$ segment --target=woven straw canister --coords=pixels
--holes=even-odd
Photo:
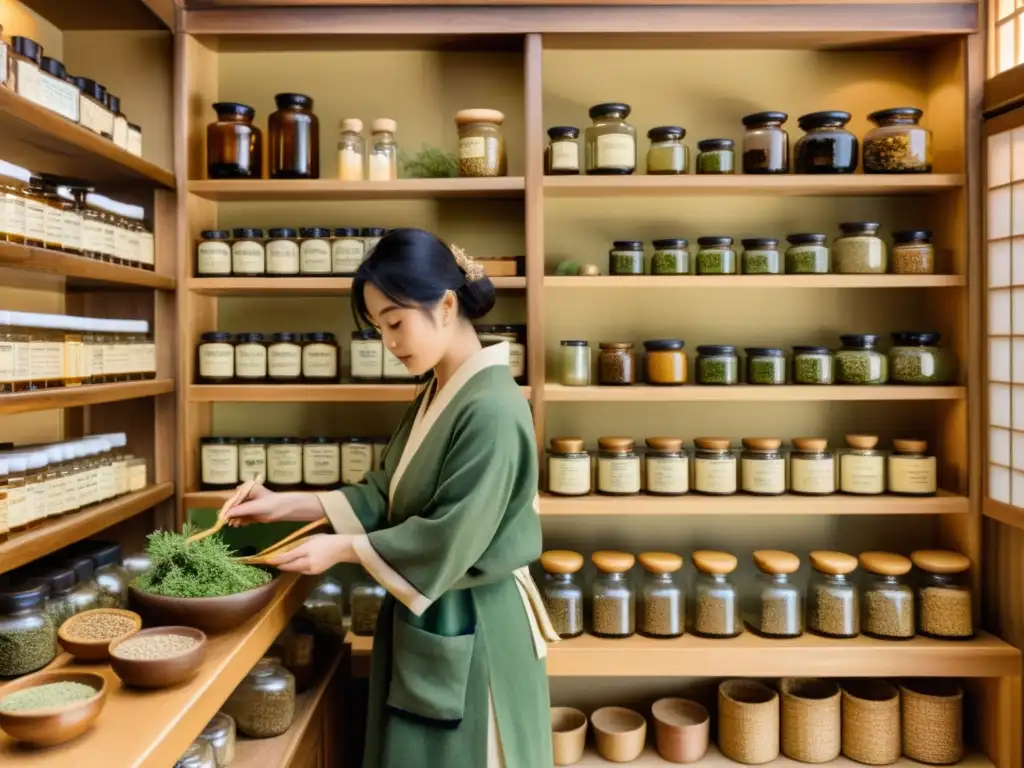
[[[841,697],[838,685],[831,681],[809,678],[788,678],[780,681],[781,713],[781,751],[787,757],[806,763],[821,763],[833,760],[839,756],[841,748]]]
[[[943,765],[957,763],[963,756],[962,718],[963,692],[959,685],[952,681],[937,679],[906,680],[901,686],[903,751],[906,757],[928,764]]]
[[[779,696],[775,691],[758,682],[750,680],[730,680],[722,683],[718,690],[718,742],[721,752],[730,759],[745,764],[763,764],[776,759],[779,754]]]
[[[851,760],[870,765],[886,765],[896,762],[901,757],[900,695],[896,687],[885,681],[876,679],[856,679],[842,683],[842,753]]]

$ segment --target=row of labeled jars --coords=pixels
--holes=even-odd
[[[741,165],[736,164],[734,140],[726,138],[710,138],[699,141],[694,171],[699,174],[733,174],[739,169],[748,174],[849,174],[856,171],[862,155],[857,136],[845,128],[851,119],[850,113],[839,111],[814,112],[801,116],[797,122],[804,134],[794,145],[791,166],[789,133],[783,127],[789,118],[785,112],[767,111],[744,116]],[[863,168],[866,173],[924,173],[932,170],[931,132],[918,124],[924,112],[917,108],[902,107],[876,111],[867,116],[877,126],[866,133],[863,142]],[[605,103],[592,106],[588,113],[594,124],[585,129],[583,167],[588,174],[633,174],[638,166],[636,128],[627,121],[632,108],[626,103]],[[650,175],[685,174],[691,171],[690,150],[684,140],[687,131],[681,126],[652,127],[647,134],[650,144],[646,157],[646,172]],[[545,166],[548,175],[579,174],[581,167],[579,145],[580,129],[572,126],[550,127]]]
[[[319,631],[329,635],[344,636],[346,629],[344,622],[344,590],[340,582],[325,575],[311,591],[297,615],[301,619],[310,623]],[[350,624],[348,628],[354,635],[371,636],[375,633],[378,619],[387,591],[364,571],[358,579],[349,585]]]
[[[285,277],[319,275],[353,275],[387,231],[383,228],[325,227],[292,228],[279,227],[265,231],[258,228],[237,228],[233,230],[206,230],[201,233],[196,252],[196,276],[201,277],[241,276],[246,277]]]
[[[599,437],[596,457],[586,450],[583,438],[553,437],[547,459],[548,492],[561,496],[580,496],[595,493],[613,496],[631,496],[642,492],[657,496],[680,496],[691,492],[715,496],[743,493],[761,496],[774,496],[789,493],[818,496],[841,492],[854,495],[877,495],[885,493],[912,496],[936,495],[938,489],[936,456],[930,455],[925,440],[894,439],[892,452],[877,450],[877,436],[848,434],[846,450],[830,450],[826,438],[792,438],[792,448],[783,448],[780,438],[743,438],[743,450],[735,449],[728,438],[696,437],[693,450],[686,448],[681,438],[653,437],[646,440],[647,449],[638,451],[631,437]]]
[[[669,552],[646,552],[638,556],[618,551],[596,551],[590,558],[598,570],[590,589],[589,622],[585,618],[584,592],[578,575],[585,561],[582,554],[556,549],[541,555],[541,565],[547,575],[541,590],[554,628],[562,638],[574,638],[587,631],[599,637],[622,638],[638,632],[649,637],[672,638],[689,632],[708,638],[731,638],[743,633],[744,626],[765,637],[794,638],[808,630],[827,637],[850,638],[862,633],[884,639],[909,639],[917,633],[941,639],[961,639],[973,636],[972,599],[966,575],[971,561],[957,552],[921,549],[908,558],[891,552],[864,552],[859,559],[841,552],[815,551],[809,554],[813,571],[805,601],[804,590],[793,580],[801,560],[790,552],[763,549],[752,554],[760,574],[752,593],[743,596],[732,575],[739,561],[732,553],[704,550],[691,554],[696,573],[688,600],[681,576],[683,557]],[[629,575],[638,559],[644,570],[643,584],[637,590]],[[861,584],[853,577],[859,563],[865,574]],[[917,567],[913,585],[907,578],[913,566]]]
[[[34,313],[0,311],[0,393],[147,379],[156,377],[156,352],[147,321],[117,320]]]
[[[933,274],[935,270],[935,253],[929,230],[906,230],[894,232],[891,252],[878,233],[880,225],[874,222],[853,222],[840,224],[843,235],[834,239],[831,250],[827,244],[827,235],[820,233],[801,233],[788,235],[789,246],[781,255],[777,238],[745,238],[741,240],[743,251],[738,255],[731,236],[709,236],[697,238],[698,249],[691,259],[688,240],[680,237],[652,240],[653,252],[649,260],[645,256],[645,243],[637,240],[614,241],[609,254],[609,274],[614,276],[651,275],[711,275],[844,274]]]

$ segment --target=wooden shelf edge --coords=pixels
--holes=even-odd
[[[837,385],[823,386],[780,385],[776,386],[764,385],[703,386],[691,384],[674,387],[663,387],[639,385],[618,387],[614,386],[575,387],[550,383],[545,384],[544,397],[547,402],[816,402],[965,400],[966,388],[962,386],[902,386],[898,385],[858,386]]]
[[[175,388],[174,379],[157,379],[150,380],[91,385],[69,388],[60,388],[0,395],[0,415],[9,415],[44,410],[71,408],[136,399],[167,394],[173,392]]]
[[[214,201],[281,200],[336,200],[340,199],[389,200],[430,199],[434,198],[519,197],[525,192],[525,177],[401,179],[387,182],[358,181],[354,182],[335,179],[295,180],[253,179],[229,180],[193,180],[188,182],[189,193]]]
[[[982,510],[984,516],[997,521],[1005,525],[1024,530],[1024,509],[1020,509],[1011,505],[988,498],[984,498],[982,504]]]
[[[200,295],[219,296],[253,296],[298,295],[319,296],[346,295],[351,292],[352,279],[343,277],[295,277],[293,278],[190,278],[187,283],[187,290]],[[526,277],[496,277],[491,279],[497,290],[526,290]]]
[[[301,402],[340,403],[398,403],[411,402],[417,391],[416,385],[400,384],[390,385],[348,384],[326,385],[197,385],[188,385],[186,397],[189,402],[224,403]],[[528,399],[531,395],[531,387],[523,386],[521,390]]]
[[[706,753],[698,762],[704,768],[740,768],[743,764],[732,760],[721,753],[717,746],[710,744]],[[630,764],[634,768],[667,768],[678,764],[662,759],[655,748],[647,747],[641,756]],[[965,754],[964,759],[954,765],[960,768],[994,768],[993,762],[985,755],[978,753]],[[605,767],[610,764],[599,756],[593,747],[588,747],[581,761],[575,764],[576,768],[592,768]],[[768,768],[799,768],[808,764],[781,755],[772,761],[762,764]],[[834,760],[818,764],[827,768],[858,768],[863,765],[841,755]],[[921,764],[908,758],[902,757],[889,768],[920,768]],[[654,729],[649,717],[648,729]]]
[[[795,174],[771,176],[737,174],[727,175],[682,174],[677,176],[545,176],[543,182],[544,191],[554,197],[677,195],[697,194],[714,195],[751,195],[772,194],[786,196],[885,196],[910,194],[923,195],[962,188],[966,182],[964,174],[876,175],[863,174],[824,176]]]
[[[687,275],[673,276],[600,276],[590,277],[544,276],[543,288],[555,290],[568,289],[617,290],[634,288],[657,289],[755,288],[760,289],[900,289],[923,288],[959,288],[967,286],[967,277],[960,275],[828,275],[782,275],[760,276],[750,275],[706,276]]]
[[[6,267],[46,273],[101,284],[174,291],[176,285],[176,279],[146,270],[107,263],[84,257],[36,247],[0,242],[0,267]]]
[[[0,544],[0,574],[12,570],[81,540],[141,513],[174,496],[174,483],[167,482],[153,485],[137,492],[44,522],[40,527],[16,533],[6,542]]]

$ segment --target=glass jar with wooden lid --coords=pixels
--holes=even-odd
[[[804,495],[828,495],[836,492],[836,469],[834,453],[828,449],[827,438],[812,438],[804,437],[792,439],[793,449],[790,453],[790,490],[794,493]]]
[[[648,448],[645,458],[645,491],[649,494],[659,496],[680,496],[689,492],[689,458],[681,438],[665,437],[648,437],[645,442]]]
[[[545,606],[553,626],[560,638],[567,639],[580,636],[584,631],[583,593],[577,575],[582,568],[585,558],[579,553],[568,550],[549,550],[542,553],[540,561],[546,575],[541,591]]]
[[[620,437],[602,437],[597,440],[599,445],[597,490],[599,494],[619,496],[634,495],[640,493],[641,485],[640,457],[634,450],[635,444],[632,438]]]
[[[886,484],[885,472],[886,458],[884,451],[877,450],[878,436],[872,435],[849,435],[845,437],[848,448],[839,455],[839,483],[841,492],[856,495],[877,495],[885,492]]]
[[[586,450],[583,438],[575,437],[556,437],[551,439],[547,462],[548,492],[560,496],[580,496],[589,494],[592,490],[591,456]]]
[[[468,109],[457,112],[454,119],[458,131],[459,143],[459,177],[493,177],[504,176],[506,172],[506,154],[502,127],[505,120],[505,114],[495,109]]]
[[[877,551],[862,552],[859,561],[861,568],[869,574],[863,589],[862,602],[862,630],[866,635],[883,639],[911,639],[915,633],[914,592],[905,579],[913,566],[909,558],[899,554]]]
[[[635,631],[635,592],[629,580],[629,572],[635,564],[635,558],[632,554],[619,551],[603,550],[592,553],[591,560],[598,570],[592,585],[592,602],[591,631],[596,637],[623,638],[633,635]]]
[[[968,574],[971,564],[970,559],[961,553],[944,550],[919,550],[911,553],[911,560],[920,573],[917,589],[917,608],[918,630],[921,634],[942,639],[965,639],[974,635],[971,589],[969,585]]]
[[[729,577],[737,568],[737,558],[732,554],[720,551],[701,550],[693,552],[692,561],[698,573],[694,583],[694,596],[691,602],[691,628],[695,635],[712,638],[725,638],[737,636],[743,632],[740,616],[738,587]]]
[[[741,455],[741,489],[746,493],[757,495],[779,495],[786,492],[786,464],[785,457],[781,450],[782,441],[777,438],[744,438],[742,442],[744,449]]]
[[[801,589],[791,578],[800,568],[800,558],[791,552],[779,550],[758,550],[753,553],[753,560],[759,571],[754,607],[746,623],[757,633],[767,637],[786,638],[798,637],[803,633],[804,623],[803,595]]]
[[[598,384],[606,386],[614,386],[631,385],[635,383],[635,369],[634,344],[630,342],[601,342],[598,364]]]
[[[937,494],[937,466],[936,457],[927,453],[928,445],[927,441],[910,439],[893,439],[894,451],[888,456],[887,467],[888,491],[893,494],[912,496],[928,496]]]
[[[731,495],[737,492],[737,458],[731,448],[731,441],[727,438],[701,437],[695,439],[694,470],[694,491],[706,495]]]
[[[807,604],[807,626],[811,631],[827,637],[846,638],[858,636],[860,629],[859,591],[851,576],[857,568],[858,562],[852,555],[835,551],[816,550],[811,552],[809,557],[814,573],[809,588]]]
[[[680,339],[659,339],[645,341],[644,345],[646,352],[646,378],[648,384],[660,386],[669,386],[685,384],[687,379],[687,361],[684,349],[685,342]]]
[[[666,552],[644,552],[636,558],[645,571],[641,597],[640,615],[638,631],[645,636],[659,638],[679,637],[684,633],[685,623],[685,601],[683,588],[678,575],[683,566],[683,558],[677,554]]]

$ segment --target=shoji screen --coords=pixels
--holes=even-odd
[[[1020,42],[1024,37],[1024,0],[994,0],[990,4],[990,42],[989,73],[990,77],[1006,71],[1024,62],[1024,47]]]

